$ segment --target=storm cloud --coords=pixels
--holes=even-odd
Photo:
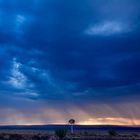
[[[1,117],[0,122],[5,122],[5,124],[11,124],[12,118],[9,122],[8,114],[15,114],[13,115],[22,119],[19,123],[25,124],[29,123],[51,123],[64,122],[68,118],[73,117],[78,119],[76,115],[77,110],[85,116],[78,122],[91,122],[94,118],[102,118],[97,120],[97,122],[106,118],[107,124],[111,117],[123,118],[121,124],[125,124],[123,117],[131,120],[139,119],[139,113],[137,109],[140,90],[140,24],[140,2],[137,0],[124,0],[120,1],[114,0],[59,0],[26,0],[22,1],[18,0],[1,0],[0,3],[0,85],[0,107],[3,113]],[[57,121],[54,117],[50,122],[48,115],[43,113],[47,110],[59,116]],[[131,106],[135,112],[123,113],[124,110]],[[101,108],[99,113],[97,108],[93,106],[104,106],[107,114]],[[36,114],[40,115],[34,118],[34,106],[36,106]],[[118,104],[123,104],[124,109],[122,112]],[[70,108],[75,108],[75,112],[69,113]],[[64,111],[64,106],[68,108],[68,112]],[[29,114],[33,119],[27,120]],[[140,121],[136,120],[137,123],[129,123],[137,125]],[[116,110],[120,115],[114,115]],[[21,116],[16,116],[21,111]],[[112,109],[105,107],[109,105]],[[92,111],[92,104],[95,115]],[[29,108],[27,112],[24,109]],[[83,109],[87,107],[89,109]]]

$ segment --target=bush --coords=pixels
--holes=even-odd
[[[116,131],[114,130],[109,130],[108,132],[109,136],[117,136],[118,135]]]
[[[67,132],[67,130],[65,129],[59,129],[55,130],[56,137],[57,136],[60,138],[64,138],[66,136]]]
[[[132,133],[133,138],[134,137],[138,137],[138,134],[134,133]]]
[[[10,140],[22,140],[23,139],[21,135],[17,134],[11,134],[10,136]]]

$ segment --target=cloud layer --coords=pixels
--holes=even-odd
[[[92,108],[87,109],[87,111],[81,109],[80,106],[89,107],[91,104],[95,106],[112,106],[111,110],[107,109],[108,115],[102,114],[103,110],[102,108],[99,113],[95,108],[95,114],[100,118],[111,121],[105,118],[114,118],[114,112],[120,112],[118,116],[123,122],[123,118],[137,120],[135,124],[139,124],[138,118],[140,113],[136,110],[139,105],[137,103],[140,91],[140,50],[139,46],[140,34],[139,30],[140,12],[140,3],[136,0],[124,0],[120,2],[116,0],[89,0],[77,1],[73,0],[67,1],[63,0],[59,1],[55,0],[33,0],[27,1],[11,0],[10,2],[6,0],[1,0],[0,3],[0,58],[0,107],[4,115],[0,117],[0,123],[5,122],[5,124],[11,123],[11,119],[9,122],[9,114],[21,118],[20,123],[39,123],[65,122],[66,118],[72,117],[77,118],[75,113],[79,110],[80,114],[84,113],[84,118],[77,121],[82,122],[90,121],[96,117],[92,112]],[[125,104],[129,106],[133,105],[134,112],[123,115],[123,111],[115,106],[116,102],[118,104]],[[45,113],[47,110],[53,114],[58,113],[55,115],[59,117],[57,122],[55,118],[49,121],[49,116]],[[72,106],[76,111],[71,113],[63,111],[65,105],[69,111]],[[34,113],[34,106],[37,106],[37,111],[38,117],[33,119]],[[30,115],[32,119],[27,121],[28,115]],[[24,111],[25,108],[29,108],[29,112]],[[20,112],[22,116],[16,116]],[[136,117],[132,118],[132,113]],[[43,107],[43,111],[39,109]],[[3,118],[7,119],[4,122]]]

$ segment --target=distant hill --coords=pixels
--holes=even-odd
[[[75,125],[74,128],[76,130],[109,130],[114,129],[112,130],[127,131],[140,131],[140,126],[123,126],[107,125]],[[4,126],[0,126],[0,129],[9,129],[24,130],[54,130],[60,128],[70,129],[70,125],[29,125],[31,126],[23,125],[6,125]]]

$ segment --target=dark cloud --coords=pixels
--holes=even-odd
[[[108,103],[112,104],[115,102],[130,102],[134,103],[138,99],[140,90],[139,86],[140,80],[140,50],[139,46],[140,34],[139,30],[140,12],[139,13],[140,3],[136,0],[123,0],[119,2],[116,0],[87,0],[79,1],[72,0],[68,1],[62,0],[58,1],[54,0],[31,0],[27,1],[11,0],[10,2],[6,0],[1,0],[0,3],[0,55],[0,96],[1,98],[0,103],[3,107],[13,106],[15,108],[20,105],[21,109],[26,99],[30,102],[49,102],[48,105],[50,105],[50,101],[73,105],[75,102],[78,108],[83,102],[85,106],[92,102],[99,103]],[[22,100],[22,104],[18,103],[21,99]],[[5,102],[6,98],[10,103]],[[18,102],[15,105],[14,101]]]

